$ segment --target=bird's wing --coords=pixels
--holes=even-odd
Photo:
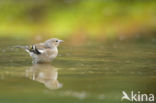
[[[44,53],[46,49],[42,43],[38,44],[37,44],[30,46],[29,51],[35,53],[36,54],[40,54]]]
[[[41,53],[44,53],[47,48],[41,43],[40,44],[36,44],[35,46],[37,50]]]

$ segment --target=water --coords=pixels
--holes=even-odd
[[[156,50],[155,41],[148,40],[138,41],[116,41],[108,43],[106,42],[87,42],[82,45],[72,45],[66,42],[59,47],[59,54],[57,58],[50,64],[38,65],[32,65],[31,59],[27,53],[22,50],[16,49],[11,46],[20,44],[21,45],[30,43],[26,40],[14,39],[10,39],[2,38],[0,41],[0,103],[60,103],[121,103],[122,91],[126,91],[128,94],[132,91],[136,92],[140,91],[142,93],[156,93],[156,63],[155,65],[156,57]],[[128,101],[124,99],[123,103],[127,103]]]

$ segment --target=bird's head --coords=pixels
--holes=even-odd
[[[52,38],[50,39],[46,41],[45,40],[45,45],[49,47],[58,47],[60,43],[64,42],[64,41],[56,38]]]

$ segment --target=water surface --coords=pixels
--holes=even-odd
[[[4,38],[0,40],[0,103],[60,103],[121,103],[122,92],[123,90],[130,94],[130,91],[145,93],[156,93],[156,63],[155,65],[156,57],[156,50],[155,41],[146,40],[142,41],[115,41],[110,43],[100,42],[93,42],[89,41],[82,45],[77,46],[65,43],[59,47],[59,54],[57,58],[50,64],[38,65],[32,65],[31,59],[27,53],[22,50],[16,49],[12,46],[19,45],[24,45],[30,43],[26,40],[14,39],[8,39]],[[124,100],[123,103],[129,102]]]

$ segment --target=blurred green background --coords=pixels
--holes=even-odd
[[[156,31],[156,4],[155,0],[0,0],[0,36],[17,37],[27,38],[32,37],[36,39],[54,37],[66,38],[74,40],[80,40],[82,41],[87,39],[106,40],[131,38],[136,37],[153,35]]]

